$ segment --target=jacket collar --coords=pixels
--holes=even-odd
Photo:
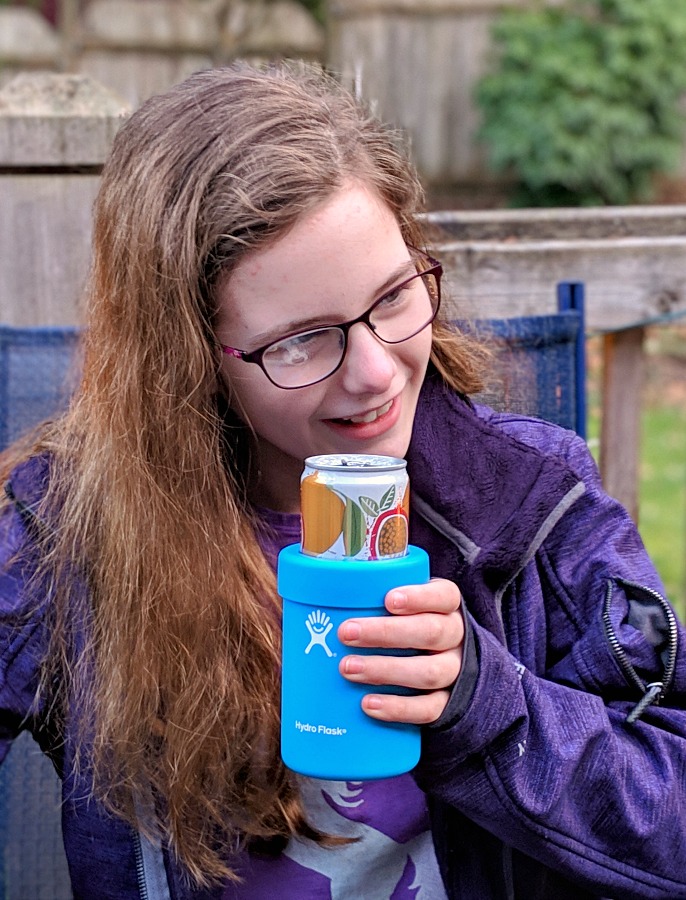
[[[434,574],[457,578],[473,611],[488,627],[503,635],[499,605],[503,591],[533,556],[562,515],[584,493],[584,485],[560,457],[545,454],[510,435],[478,413],[470,403],[447,387],[436,375],[428,375],[421,393],[408,458],[414,530],[432,555]]]
[[[6,493],[16,502],[32,508],[38,504],[47,491],[50,472],[49,457],[45,454],[30,457],[13,469],[5,486]]]
[[[29,458],[18,465],[11,473],[4,486],[4,492],[7,498],[11,501],[21,517],[28,531],[35,536],[46,536],[49,532],[49,525],[41,508],[41,502],[47,492],[50,475],[49,458],[46,454]]]

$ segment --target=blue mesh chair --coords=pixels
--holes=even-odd
[[[14,743],[0,771],[0,899],[12,900],[71,900],[72,895],[61,835],[60,807],[61,785],[52,765],[28,732],[24,732]],[[75,350],[79,339],[75,328],[31,327],[17,328],[0,324],[0,449],[65,406],[75,379]]]
[[[70,327],[16,327],[0,324],[0,451],[29,429],[65,406],[74,383],[74,352],[78,342],[78,330]]]
[[[461,330],[470,332],[489,345],[494,352],[493,370],[483,393],[474,398],[498,410],[536,416],[574,430],[585,439],[586,433],[585,379],[585,351],[583,285],[579,283],[561,283],[558,287],[559,313],[456,323]]]
[[[14,743],[0,771],[0,846],[2,850],[0,861],[0,897],[7,900],[73,900],[61,831],[61,783],[52,765],[28,732],[23,732]]]

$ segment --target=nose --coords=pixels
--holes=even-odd
[[[381,394],[388,390],[397,371],[397,367],[393,351],[393,345],[382,343],[365,323],[358,323],[350,329],[346,356],[340,371],[343,386],[350,394]]]

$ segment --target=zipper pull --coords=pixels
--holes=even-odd
[[[627,723],[633,723],[640,717],[649,706],[660,700],[663,693],[664,687],[663,683],[658,681],[650,683],[646,686],[646,691],[638,703],[628,714],[626,720]]]

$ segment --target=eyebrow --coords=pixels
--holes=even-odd
[[[298,334],[311,328],[334,326],[340,323],[330,321],[319,316],[314,316],[309,318],[294,320],[280,325],[278,329],[272,329],[259,333],[252,337],[251,342],[259,347],[277,340]],[[375,300],[383,296],[385,292],[389,290],[405,275],[410,276],[415,270],[414,260],[410,259],[395,268],[384,282],[379,285],[374,293]]]

